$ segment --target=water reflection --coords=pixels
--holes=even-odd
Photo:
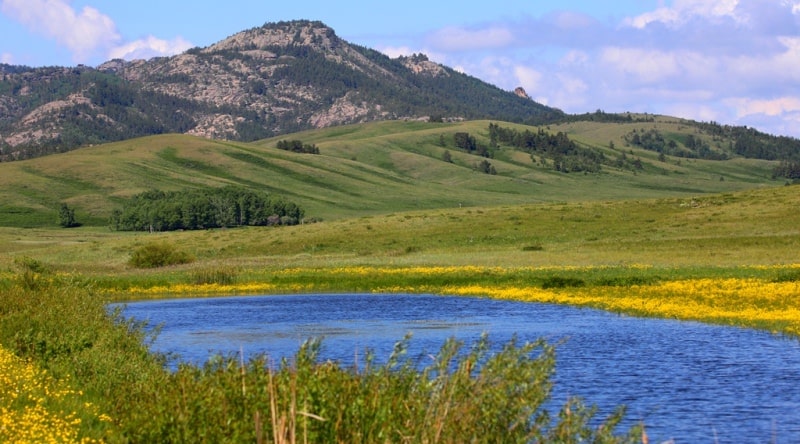
[[[608,414],[619,404],[628,405],[628,424],[644,419],[653,442],[674,438],[679,442],[800,442],[800,345],[797,341],[776,337],[763,332],[685,322],[634,318],[593,310],[475,298],[414,295],[295,295],[152,301],[128,304],[125,315],[164,326],[153,349],[177,354],[186,361],[201,363],[215,353],[265,353],[275,360],[292,356],[303,341],[311,337],[323,337],[323,358],[339,361],[346,366],[353,365],[366,349],[374,350],[377,362],[387,359],[397,341],[410,331],[413,335],[410,354],[423,361],[436,352],[447,337],[456,337],[470,344],[486,331],[495,345],[501,346],[516,334],[523,342],[543,338],[559,343],[553,400],[560,405],[568,396],[579,395]]]

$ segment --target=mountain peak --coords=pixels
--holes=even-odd
[[[318,21],[299,20],[273,23],[239,32],[205,48],[194,48],[175,56],[131,61],[111,60],[94,69],[86,67],[25,70],[7,65],[0,69],[0,158],[22,158],[70,149],[80,146],[168,132],[183,133],[217,139],[252,140],[314,128],[379,120],[427,118],[432,115],[461,119],[490,119],[524,122],[562,113],[532,101],[521,101],[513,94],[431,61],[423,54],[393,59],[382,53],[344,41],[328,26]]]
[[[297,20],[287,22],[267,23],[260,27],[253,28],[235,34],[204,49],[203,52],[208,53],[230,50],[238,51],[259,50],[268,50],[276,47],[299,46],[307,46],[322,50],[328,50],[336,48],[341,44],[341,40],[337,37],[333,29],[319,21]]]
[[[524,88],[520,86],[521,87],[517,87],[514,91],[515,92],[513,93],[522,98],[529,99],[530,99],[530,97],[527,93]]]

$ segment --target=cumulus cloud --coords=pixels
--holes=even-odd
[[[470,39],[480,32],[448,28],[436,34],[444,42],[459,41],[440,45],[452,61],[455,56],[471,75],[490,81],[509,91],[519,85],[539,101],[575,114],[600,109],[612,112],[636,111],[675,115],[691,119],[752,126],[768,132],[800,136],[800,15],[800,0],[676,0],[647,12],[618,20],[602,22],[575,13],[555,12],[537,18],[525,16],[518,21],[484,25],[483,29],[504,29],[504,36],[492,50],[489,35],[481,35],[482,45]],[[470,56],[485,63],[464,63]]]
[[[194,45],[180,37],[168,41],[151,36],[131,42],[111,49],[108,55],[112,60],[117,58],[129,60],[136,59],[148,59],[153,57],[173,55],[188,50]]]
[[[0,9],[4,14],[17,21],[37,33],[52,39],[72,52],[75,62],[84,62],[99,51],[104,51],[118,43],[121,39],[113,20],[92,7],[86,6],[78,12],[66,0],[3,0]]]
[[[86,5],[79,12],[70,4],[69,0],[3,0],[0,4],[0,12],[22,24],[33,32],[54,40],[57,44],[66,48],[71,52],[75,62],[82,63],[99,58],[105,60],[111,58],[133,59],[176,54],[192,47],[191,43],[179,37],[171,40],[164,40],[151,36],[131,42],[124,42],[113,19],[94,8]]]
[[[739,0],[676,0],[671,7],[661,7],[655,10],[625,20],[625,24],[641,29],[653,23],[662,23],[669,26],[677,26],[696,18],[715,20],[728,18],[738,22],[747,20],[738,9]]]
[[[516,66],[514,69],[514,75],[519,85],[523,87],[529,95],[532,94],[538,95],[541,91],[542,87],[542,73],[530,67],[524,66]]]
[[[759,114],[767,116],[779,116],[788,113],[795,113],[800,112],[800,97],[787,96],[771,99],[733,98],[726,101],[736,110],[738,117],[742,117]]]
[[[0,63],[8,64],[12,64],[14,63],[12,54],[8,53],[0,53]]]
[[[413,51],[410,47],[406,46],[395,47],[389,46],[384,46],[375,49],[392,58],[396,58],[402,56],[410,56],[418,51]]]

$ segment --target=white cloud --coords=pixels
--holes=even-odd
[[[8,64],[12,64],[14,63],[14,59],[11,53],[1,53],[0,56],[0,63]]]
[[[74,61],[79,62],[85,62],[99,51],[104,51],[118,43],[121,38],[112,19],[92,7],[86,6],[80,11],[76,11],[66,0],[2,0],[0,11],[37,33],[53,39],[60,45],[64,46],[72,52]]]
[[[537,94],[541,93],[540,89],[541,89],[542,74],[536,70],[532,68],[524,66],[516,66],[514,69],[514,75],[519,85],[523,87],[529,95],[532,94]]]
[[[800,1],[794,0],[783,0],[783,4],[787,6],[791,6],[791,10],[793,14],[797,14],[800,13]]]
[[[189,42],[180,37],[168,41],[151,36],[131,42],[111,49],[108,54],[109,59],[115,59],[119,58],[128,60],[137,59],[148,59],[153,57],[174,55],[190,49],[193,45]]]
[[[738,118],[760,114],[768,116],[779,116],[788,113],[795,113],[800,112],[800,97],[787,96],[771,99],[735,98],[728,99],[727,102],[736,110]]]
[[[413,51],[410,47],[406,46],[395,47],[387,46],[382,46],[384,47],[375,48],[379,51],[391,58],[396,58],[402,56],[410,56],[418,51]]]
[[[600,62],[611,71],[617,71],[632,80],[644,83],[654,83],[663,81],[668,78],[679,74],[681,70],[678,54],[673,53],[649,50],[644,48],[631,48],[609,47],[602,50],[599,57]]]
[[[746,16],[737,10],[740,0],[676,0],[672,7],[661,7],[657,9],[626,20],[626,25],[641,29],[646,27],[650,24],[659,22],[669,26],[678,26],[694,18],[701,18],[709,20],[714,20],[722,18],[730,18],[738,22],[743,22],[747,20]]]
[[[559,62],[559,66],[563,68],[575,67],[579,66],[584,65],[590,60],[590,55],[585,51],[574,50],[570,50],[561,58]]]
[[[723,114],[721,110],[714,106],[695,102],[689,102],[685,103],[675,103],[665,106],[661,112],[663,114],[674,116],[679,116],[688,119],[700,121],[720,121]]]
[[[452,51],[471,50],[493,48],[497,48],[509,45],[513,40],[513,35],[510,30],[504,27],[497,26],[484,29],[475,30],[471,30],[455,27],[447,27],[436,32],[429,37],[429,42],[439,50]]]

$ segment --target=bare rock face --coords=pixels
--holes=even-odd
[[[520,86],[520,87],[515,88],[514,93],[516,95],[519,97],[527,99],[531,99],[529,95],[526,92],[524,88]]]
[[[401,57],[400,60],[409,70],[415,74],[424,74],[432,77],[441,76],[447,76],[449,75],[443,66],[431,61],[423,54],[415,54],[410,57]]]

